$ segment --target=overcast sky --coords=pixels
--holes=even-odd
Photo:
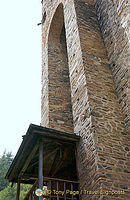
[[[41,27],[36,25],[41,21],[41,0],[0,0],[0,156],[6,148],[7,151],[12,151],[13,155],[15,155],[17,151],[22,140],[22,135],[24,135],[30,123],[40,124],[40,118],[41,84]]]

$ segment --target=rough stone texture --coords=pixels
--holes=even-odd
[[[42,117],[43,125],[63,131],[72,133],[73,131],[73,124],[72,111],[70,91],[69,69],[68,64],[68,60],[66,42],[63,11],[62,5],[60,5],[57,9],[56,13],[53,17],[49,33],[47,40],[48,40],[47,44],[48,52],[48,59],[46,60],[47,55],[42,57],[45,58],[44,63],[43,76],[42,81],[43,79],[43,87],[42,94],[45,94],[42,98]],[[48,101],[47,105],[45,108],[46,101]],[[46,68],[47,64],[49,66]],[[48,120],[45,119],[48,118]],[[43,54],[45,53],[44,51]]]
[[[87,3],[87,1],[75,1],[75,6],[77,15],[77,19],[80,37],[82,53],[85,74],[86,78],[86,82],[88,93],[88,100],[89,104],[88,109],[84,110],[87,112],[82,113],[82,119],[80,119],[83,125],[81,126],[80,135],[87,140],[83,142],[85,150],[83,155],[79,152],[81,159],[80,164],[79,171],[83,181],[82,187],[84,187],[95,190],[97,189],[97,183],[101,189],[101,187],[105,189],[113,189],[118,190],[120,186],[123,182],[127,185],[127,179],[120,177],[120,171],[126,176],[125,170],[124,163],[120,164],[120,169],[119,166],[120,160],[127,160],[127,153],[124,148],[127,144],[126,139],[122,134],[125,129],[123,121],[123,116],[119,113],[121,113],[120,106],[118,100],[108,59],[104,45],[101,36],[100,29],[97,17],[95,8],[93,2]],[[118,181],[114,178],[118,175]],[[81,151],[83,148],[81,145]],[[113,197],[107,197],[111,199]],[[124,195],[122,198],[125,199]],[[86,172],[83,170],[84,168]]]
[[[60,5],[57,9],[52,21],[49,34],[48,43],[48,61],[49,83],[49,117],[50,121],[49,126],[50,127],[54,128],[55,127],[58,129],[63,130],[67,132],[73,132],[73,128],[72,109],[71,103],[70,88],[69,72],[66,42],[65,30],[64,25],[64,21],[62,5]]]
[[[117,15],[117,11],[109,12],[109,8],[107,8],[106,1],[97,1],[96,3],[92,0],[50,0],[44,1],[43,6],[43,16],[46,11],[46,18],[42,27],[42,56],[43,60],[42,73],[42,125],[69,132],[73,132],[74,125],[74,132],[81,135],[81,140],[77,150],[77,166],[81,189],[91,190],[125,190],[125,194],[115,196],[110,195],[106,196],[102,194],[98,195],[82,195],[82,200],[91,199],[120,199],[122,200],[129,199],[128,194],[129,185],[128,184],[128,155],[129,151],[126,127],[127,118],[123,113],[128,113],[127,109],[121,110],[121,102],[128,104],[127,98],[123,98],[121,93],[118,90],[122,84],[126,84],[127,80],[127,74],[124,70],[125,75],[122,79],[123,74],[120,76],[116,75],[116,64],[112,65],[113,61],[112,57],[117,58],[114,62],[119,64],[120,72],[127,67],[127,60],[124,53],[120,52],[120,56],[116,53],[119,49],[113,52],[109,43],[111,32],[107,32],[107,37],[103,31],[104,23],[108,24],[108,28],[113,29],[112,23],[113,19],[105,15],[105,11],[109,16]],[[120,42],[127,44],[121,38]],[[102,15],[102,20],[98,18]],[[65,22],[65,32],[63,27]],[[113,40],[113,45],[116,43]],[[67,53],[66,50],[66,43],[67,45]],[[110,1],[107,2],[109,6]],[[61,1],[63,4],[63,11],[62,6]],[[124,47],[123,52],[126,51]],[[128,91],[126,95],[128,98]],[[113,55],[109,52],[112,51]],[[72,104],[72,113],[71,111]]]
[[[109,1],[103,0],[95,0],[95,6],[97,11],[98,17],[98,18],[104,41],[107,51],[108,57],[113,74],[115,85],[116,83],[116,89],[119,99],[118,99],[122,109],[121,112],[123,113],[126,127],[128,131],[129,119],[130,119],[129,112],[128,107],[129,109],[129,103],[128,101],[130,92],[128,88],[128,81],[129,67],[128,69],[129,63],[129,45],[130,38],[129,29],[130,23],[129,21],[128,0],[107,0]]]

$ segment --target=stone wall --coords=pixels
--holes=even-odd
[[[71,132],[72,127],[70,122],[70,126],[61,126],[53,119],[57,118],[57,109],[56,107],[58,100],[55,98],[51,98],[51,95],[55,97],[56,84],[54,88],[54,78],[60,75],[60,74],[55,73],[57,61],[54,57],[65,61],[66,70],[69,68],[69,78],[66,79],[68,84],[64,83],[66,88],[66,86],[71,88],[71,100],[69,100],[69,104],[65,101],[70,98],[69,92],[66,100],[64,97],[64,87],[59,88],[63,91],[63,96],[58,96],[68,104],[68,105],[72,105],[72,114],[70,109],[69,115],[73,115],[74,132],[82,137],[79,145],[77,148],[77,165],[80,184],[80,188],[93,191],[102,189],[107,190],[125,190],[125,195],[111,196],[112,195],[105,196],[102,194],[97,199],[109,199],[113,200],[117,198],[123,200],[128,198],[128,152],[129,150],[126,129],[124,121],[124,115],[121,110],[119,93],[117,96],[117,87],[114,81],[116,82],[113,77],[110,57],[109,57],[106,43],[102,36],[101,27],[101,22],[98,18],[97,13],[98,6],[95,7],[95,2],[91,0],[53,0],[49,0],[44,2],[43,7],[43,16],[46,11],[46,18],[42,27],[42,53],[43,59],[42,82],[42,125]],[[59,54],[59,47],[61,50],[61,45],[57,45],[51,43],[50,48],[49,47],[51,25],[53,22],[55,12],[58,6],[61,2],[63,3],[67,50],[68,57],[64,50],[64,55]],[[82,200],[91,199],[95,199],[95,195],[88,196],[87,194],[82,195]],[[56,27],[62,22],[57,20],[58,24],[53,27]],[[63,23],[59,28],[59,34],[61,31]],[[54,62],[54,68],[49,68]],[[55,50],[53,52],[53,44]],[[68,66],[66,64],[68,58]],[[58,63],[58,67],[60,70],[60,66]],[[63,111],[62,107],[59,108]],[[65,33],[60,35],[65,35]],[[51,54],[53,55],[51,59]]]
[[[66,37],[64,23],[63,8],[62,4],[60,4],[57,9],[53,18],[50,29],[49,33],[48,44],[48,62],[49,84],[49,127],[58,129],[59,130],[67,132],[73,133],[73,124],[72,111],[70,91],[69,69],[68,64],[68,60],[66,42]]]
[[[43,75],[42,79],[43,81],[43,89],[42,94],[44,94],[44,97],[42,97],[42,108],[43,106],[42,113],[43,114],[42,121],[42,125],[62,131],[73,133],[73,124],[72,111],[70,91],[69,69],[68,64],[68,60],[66,43],[66,39],[64,23],[63,7],[61,3],[55,12],[49,29],[49,34],[47,38],[46,36],[46,41],[47,43],[45,47],[48,51],[48,55],[44,57],[44,54],[43,56],[44,60]],[[44,103],[46,104],[46,101],[48,101],[47,106],[48,104],[48,110],[45,108]],[[45,100],[46,94],[49,98]],[[47,73],[47,76],[45,72],[44,72],[46,69]],[[48,112],[48,116],[46,116],[47,110]],[[46,77],[46,84],[45,81],[45,75]],[[45,11],[42,15],[44,16]],[[48,18],[48,14],[47,12],[47,16]],[[45,53],[43,50],[43,54]],[[44,119],[48,118],[48,120]],[[46,19],[45,22],[46,24]]]
[[[75,3],[75,7],[77,16],[77,20],[79,31],[82,53],[84,67],[86,79],[86,83],[88,92],[88,98],[89,106],[86,112],[82,113],[82,117],[81,121],[84,126],[80,126],[81,128],[80,133],[85,140],[83,141],[85,149],[84,154],[80,154],[81,160],[80,165],[82,181],[84,178],[83,187],[89,188],[96,189],[98,184],[98,188],[104,188],[104,190],[111,189],[120,190],[124,188],[128,189],[127,183],[128,181],[127,176],[128,172],[127,163],[127,153],[128,145],[126,134],[126,130],[124,126],[123,115],[121,115],[121,111],[118,98],[116,91],[116,87],[114,83],[109,61],[102,37],[94,3],[95,2],[89,1],[80,1],[76,0]],[[125,199],[126,197],[123,196],[119,198]],[[106,199],[108,198],[112,199],[111,195],[110,197],[105,197]],[[83,148],[83,145],[81,145],[81,152]],[[86,122],[90,119],[88,123]],[[125,186],[122,184],[125,183]]]
[[[129,25],[130,25],[129,21],[128,0],[95,0],[95,6],[97,11],[98,17],[98,18],[104,41],[107,50],[108,60],[109,58],[111,68],[116,86],[116,91],[118,95],[118,99],[121,106],[121,111],[123,115],[125,121],[125,125],[128,131],[129,115],[129,109],[128,111],[129,102],[128,102],[130,91],[129,93],[128,87],[129,61],[129,42],[130,38],[129,31]]]

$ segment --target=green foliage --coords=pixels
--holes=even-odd
[[[24,200],[23,199],[27,193],[31,188],[33,186],[29,185],[21,184],[20,195],[20,200]]]
[[[10,185],[8,185],[5,189],[0,192],[0,200],[6,199],[11,200],[16,200],[16,187],[15,185],[12,189]]]
[[[2,156],[1,158],[0,156],[0,200],[5,200],[3,199],[12,200],[16,200],[16,194],[17,188],[17,184],[14,184],[14,185],[12,188],[11,185],[8,181],[8,180],[5,179],[5,176],[13,159],[12,153],[10,152],[6,153],[6,151],[5,151]],[[29,185],[21,184],[20,189],[20,200],[24,200],[23,199],[31,187],[31,185]]]
[[[0,200],[5,200],[3,199],[12,200],[16,200],[16,194],[17,188],[17,184],[15,184],[11,189],[11,184],[9,184],[9,186],[5,188],[5,189],[0,192]],[[21,184],[20,195],[20,200],[23,200],[25,196],[31,187],[30,185]]]
[[[0,191],[6,188],[9,184],[8,180],[5,179],[5,176],[13,159],[13,156],[11,152],[6,153],[6,151],[5,151],[2,156],[1,158],[0,156]]]

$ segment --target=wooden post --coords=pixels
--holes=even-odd
[[[44,141],[40,142],[39,147],[39,176],[38,180],[39,184],[39,189],[43,189],[43,142]],[[42,195],[40,198],[39,196],[39,200],[43,200],[43,199]]]
[[[18,178],[17,187],[17,193],[16,200],[19,200],[20,194],[20,180]]]
[[[52,191],[51,181],[50,179],[49,190]],[[49,197],[50,195],[49,199],[50,197],[50,200],[51,200],[51,192],[50,193]]]
[[[71,191],[73,191],[73,184],[71,182]],[[73,194],[72,195],[72,200],[74,199]]]
[[[57,180],[57,191],[59,191],[59,182]],[[57,194],[57,200],[59,200],[59,194]]]
[[[64,200],[66,200],[66,183],[64,181]]]

